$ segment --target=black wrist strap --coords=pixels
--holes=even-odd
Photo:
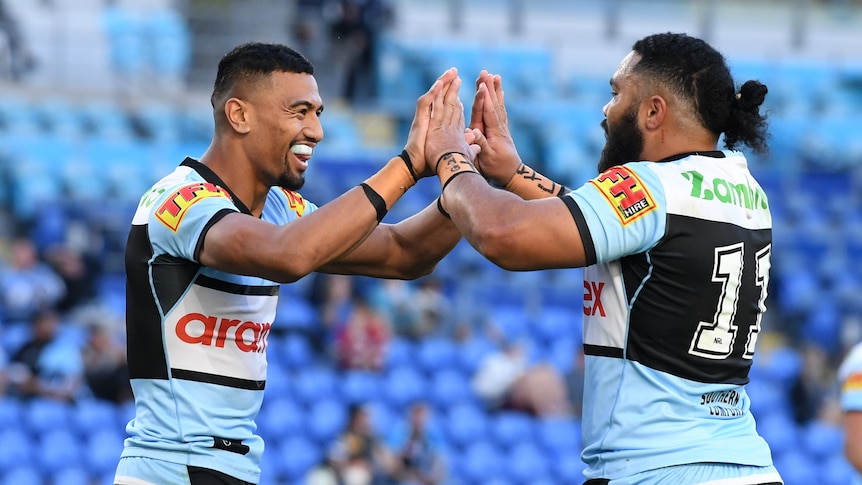
[[[414,180],[414,181],[418,182],[419,179],[412,164],[412,161],[406,149],[401,152],[400,157],[405,163],[410,173]]]
[[[366,196],[374,207],[377,214],[377,221],[381,222],[388,212],[385,201],[376,191],[364,182],[359,185],[363,188]]]
[[[457,177],[463,174],[470,173],[480,175],[477,171],[473,170],[464,170],[457,172],[454,174],[448,179],[446,181],[443,185],[441,189],[441,194],[445,189],[451,182],[453,180]]]

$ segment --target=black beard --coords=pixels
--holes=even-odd
[[[598,173],[602,173],[612,167],[620,165],[633,161],[639,161],[644,148],[644,137],[637,125],[637,107],[633,106],[614,127],[609,129],[607,119],[603,120],[601,124],[606,134],[606,141],[598,166]]]
[[[302,188],[305,182],[304,174],[294,174],[288,173],[281,176],[278,185],[283,188],[293,191],[297,191]]]

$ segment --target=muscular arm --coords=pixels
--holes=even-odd
[[[323,272],[346,274],[357,274],[385,278],[414,279],[431,273],[438,262],[455,247],[461,237],[454,224],[440,213],[434,203],[415,215],[396,224],[381,224],[363,241],[354,249],[321,268]]]
[[[844,413],[843,421],[845,433],[845,455],[849,462],[862,474],[862,411],[848,411]]]
[[[507,270],[530,270],[569,267],[583,267],[586,263],[584,245],[580,232],[571,212],[560,197],[549,197],[533,200],[525,200],[519,196],[506,191],[490,187],[479,175],[464,174],[451,181],[443,193],[443,204],[460,232],[476,250],[492,262]]]
[[[364,240],[378,225],[378,213],[361,187],[354,187],[338,198],[300,219],[282,226],[271,224],[250,216],[237,213],[228,214],[213,225],[207,233],[199,257],[200,263],[208,267],[231,273],[257,276],[281,283],[293,282],[337,258]],[[379,172],[366,181],[382,198],[387,208],[392,206],[413,181],[400,159],[393,159]]]

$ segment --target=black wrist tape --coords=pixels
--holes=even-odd
[[[375,208],[377,215],[377,221],[381,222],[388,212],[385,201],[375,190],[365,183],[361,183],[360,185],[363,189],[367,198]]]
[[[414,180],[414,181],[418,182],[419,179],[412,164],[412,160],[411,160],[407,151],[403,150],[400,155],[400,157],[405,163],[410,173]]]
[[[470,173],[480,175],[477,171],[473,170],[464,170],[457,172],[454,174],[448,179],[446,181],[443,185],[441,189],[441,194],[445,189],[451,182],[454,179],[458,176],[463,174]]]

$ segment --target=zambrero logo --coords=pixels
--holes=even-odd
[[[175,331],[178,338],[185,343],[224,348],[228,342],[233,342],[241,352],[264,352],[272,323],[260,323],[235,319],[210,316],[199,313],[190,313],[180,318],[176,324]]]
[[[229,194],[223,189],[211,183],[201,182],[185,186],[176,191],[173,196],[169,196],[155,211],[155,217],[167,227],[176,232],[185,214],[190,207],[201,200],[212,197],[222,197],[232,200]]]
[[[656,203],[649,192],[635,173],[624,167],[613,167],[590,181],[600,192],[614,209],[620,221],[624,226],[638,219],[656,208]]]
[[[297,192],[296,192],[282,188],[282,191],[288,200],[289,208],[295,212],[298,217],[302,217],[305,211],[306,207],[306,202],[304,198]]]

